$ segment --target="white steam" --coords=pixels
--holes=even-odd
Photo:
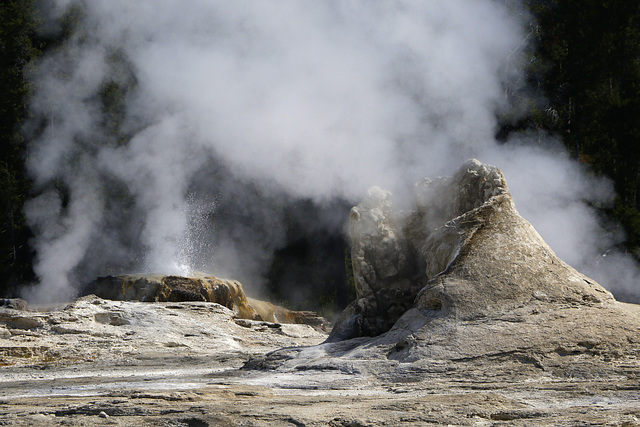
[[[594,213],[583,202],[604,203],[612,196],[606,183],[587,177],[580,167],[556,150],[535,150],[514,144],[500,148],[495,141],[496,114],[505,104],[504,88],[518,77],[514,60],[524,40],[519,19],[497,0],[403,0],[374,2],[363,0],[192,0],[184,3],[170,0],[50,0],[48,32],[69,7],[80,7],[79,29],[61,48],[51,52],[41,63],[34,79],[38,88],[32,103],[34,136],[28,163],[38,194],[27,206],[28,219],[36,231],[37,272],[42,283],[37,292],[41,300],[71,297],[75,283],[99,275],[137,268],[167,274],[210,268],[214,274],[257,280],[283,237],[282,204],[304,197],[323,204],[339,198],[355,204],[369,186],[378,185],[401,193],[422,177],[448,173],[466,158],[475,157],[504,169],[520,211],[534,224],[560,256],[579,268],[592,264],[616,239],[603,240]],[[115,137],[101,95],[110,82],[120,88],[122,107]],[[214,233],[205,226],[216,213],[221,219]]]

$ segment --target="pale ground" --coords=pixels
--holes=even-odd
[[[399,362],[385,357],[369,360],[341,358],[330,362],[324,345],[301,350],[308,363],[288,369],[260,361],[260,355],[284,347],[309,346],[323,342],[327,334],[305,325],[280,325],[233,319],[232,311],[213,303],[156,303],[116,302],[87,297],[63,309],[35,312],[0,309],[0,425],[251,426],[394,426],[462,425],[466,426],[515,425],[572,426],[585,425],[640,426],[640,369],[637,359],[621,357],[611,361],[595,360],[597,356],[586,354],[563,355],[575,364],[576,370],[554,369],[553,360],[544,361],[484,357],[476,360]],[[615,365],[613,371],[589,370],[604,363]],[[250,358],[254,369],[240,369]]]

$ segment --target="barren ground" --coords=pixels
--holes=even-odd
[[[601,425],[640,426],[640,371],[636,359],[621,358],[614,360],[616,375],[588,369],[595,356],[585,354],[560,356],[574,358],[576,370],[554,370],[552,359],[541,364],[534,361],[493,358],[437,363],[404,363],[389,361],[343,361],[339,366],[319,363],[292,371],[240,369],[247,360],[286,346],[308,346],[322,342],[327,334],[305,325],[282,325],[236,320],[228,309],[211,303],[150,303],[116,302],[87,297],[65,308],[39,312],[2,309],[0,336],[0,425],[251,426],[308,426],[549,425]],[[310,348],[323,361],[323,346]]]

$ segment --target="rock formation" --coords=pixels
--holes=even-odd
[[[437,317],[452,316],[458,319],[466,319],[508,311],[531,302],[566,303],[590,306],[613,301],[612,295],[592,280],[580,274],[557,257],[529,223],[518,214],[501,170],[470,159],[452,177],[423,180],[415,185],[416,209],[410,212],[394,212],[391,208],[391,194],[376,187],[371,189],[362,203],[351,210],[350,227],[354,276],[358,298],[344,311],[331,336],[332,341],[359,336],[375,336],[389,330],[410,308]]]
[[[403,222],[405,215],[391,211],[391,194],[377,187],[370,189],[364,201],[356,207],[352,208],[350,215],[350,234],[352,242],[352,262],[357,299],[350,304],[343,312],[335,326],[330,340],[337,340],[360,336],[374,336],[386,331],[395,323],[399,317],[411,307],[418,292],[426,283],[423,273],[424,269],[418,257],[417,250],[408,237]]]
[[[364,201],[352,210],[350,216],[350,231],[353,242],[352,258],[357,297],[341,314],[323,350],[326,354],[350,359],[369,360],[383,358],[413,363],[425,363],[429,360],[467,360],[502,356],[522,360],[537,360],[541,366],[557,365],[566,368],[572,359],[561,357],[589,354],[598,358],[633,357],[640,353],[640,306],[618,303],[609,292],[559,259],[530,224],[517,211],[503,175],[499,169],[470,159],[450,177],[425,180],[417,184],[415,210],[398,213],[391,208],[391,194],[378,188],[371,189]],[[299,353],[290,350],[288,355],[276,352],[272,361],[279,360],[275,365],[264,365],[275,368],[289,358],[294,359],[289,366],[310,363]]]
[[[102,298],[119,301],[166,302],[182,302],[191,301],[214,302],[234,311],[239,318],[278,323],[293,323],[306,324],[321,328],[328,328],[328,322],[316,313],[308,311],[294,311],[263,301],[247,297],[240,282],[233,280],[222,279],[207,275],[197,274],[192,277],[153,275],[138,274],[100,277],[84,286],[81,292],[84,295],[93,294]]]

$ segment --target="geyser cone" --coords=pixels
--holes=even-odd
[[[475,360],[479,358],[505,358],[540,361],[565,367],[576,361],[563,356],[610,358],[636,354],[640,348],[640,311],[638,306],[617,302],[609,292],[559,259],[530,224],[517,211],[503,175],[499,169],[473,160],[466,162],[452,177],[422,180],[416,187],[416,208],[408,213],[391,210],[390,194],[378,188],[372,189],[365,200],[352,210],[350,218],[354,271],[358,298],[341,314],[327,343],[323,347],[323,354],[358,359],[392,359],[408,363],[423,360]],[[293,365],[304,363],[307,352],[291,355]]]
[[[493,315],[537,301],[542,301],[548,304],[564,304],[588,306],[613,301],[613,296],[601,286],[560,260],[531,225],[517,211],[503,175],[497,168],[484,166],[474,160],[464,165],[446,184],[446,190],[431,204],[419,207],[416,215],[420,218],[428,218],[430,210],[442,210],[442,204],[452,203],[452,212],[461,214],[448,220],[441,227],[433,229],[428,225],[411,237],[414,242],[424,241],[422,250],[427,266],[427,275],[435,273],[416,300],[415,307],[439,311],[463,320]]]

